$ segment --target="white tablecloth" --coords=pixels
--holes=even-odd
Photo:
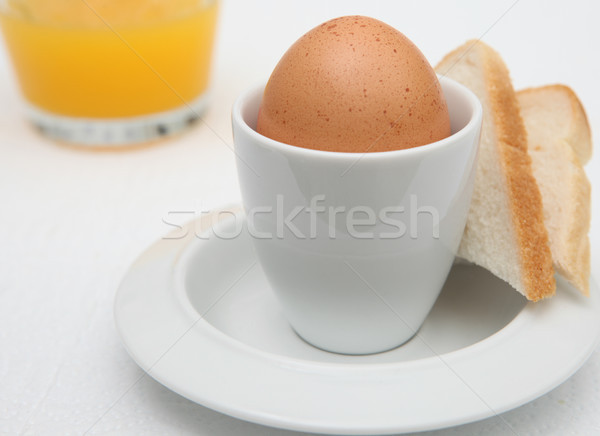
[[[16,82],[4,50],[0,58],[0,434],[117,434],[284,435],[298,434],[238,421],[185,400],[147,377],[134,384],[142,372],[124,350],[114,326],[112,307],[117,285],[137,254],[172,228],[162,221],[172,211],[199,211],[239,200],[234,158],[231,150],[230,109],[234,98],[245,88],[266,80],[281,55],[298,36],[326,19],[345,14],[365,14],[384,20],[408,35],[434,64],[448,51],[471,38],[481,38],[499,51],[510,68],[516,88],[559,82],[572,86],[585,104],[593,132],[600,135],[600,67],[597,45],[600,40],[599,3],[530,0],[486,2],[469,1],[453,2],[329,1],[223,0],[212,86],[212,104],[203,122],[185,134],[152,147],[118,152],[95,152],[57,145],[41,137],[26,123]],[[596,351],[585,365],[572,378],[543,397],[503,415],[438,433],[459,435],[512,434],[527,435],[600,435],[600,352]],[[594,217],[600,216],[600,159],[598,152],[586,169],[593,185]],[[593,273],[599,272],[600,227],[592,225]]]

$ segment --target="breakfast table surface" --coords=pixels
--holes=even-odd
[[[189,221],[204,211],[240,202],[229,113],[236,97],[248,88],[265,82],[282,54],[301,35],[319,23],[336,16],[358,14],[379,18],[406,34],[434,65],[450,50],[470,39],[480,39],[494,47],[507,62],[516,89],[561,82],[572,87],[584,103],[593,134],[600,135],[600,59],[598,54],[600,3],[589,1],[504,0],[493,2],[464,1],[456,2],[327,1],[222,0],[211,84],[210,105],[199,124],[180,135],[149,146],[109,151],[97,151],[55,143],[42,137],[24,118],[24,104],[5,48],[0,44],[0,435],[89,435],[287,435],[302,434],[238,420],[189,401],[145,375],[128,354],[115,327],[113,308],[117,288],[132,263],[147,247],[173,229],[172,220]],[[543,396],[513,410],[480,421],[422,434],[479,435],[600,435],[600,349],[569,379]],[[597,152],[585,168],[592,185],[592,217],[600,216],[600,157]],[[593,220],[590,234],[592,250],[592,276],[600,280],[600,226]],[[519,389],[508,384],[505,389]]]

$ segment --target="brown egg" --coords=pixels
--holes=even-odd
[[[275,68],[266,86],[259,113],[257,131],[270,138],[292,145],[319,150],[353,152],[374,152],[410,148],[434,142],[450,135],[450,123],[446,103],[436,74],[420,50],[400,32],[383,22],[365,16],[345,16],[324,23],[305,34],[289,48]]]

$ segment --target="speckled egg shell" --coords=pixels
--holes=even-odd
[[[372,18],[360,16],[347,16],[328,21],[310,31],[293,44],[276,66],[266,86],[258,117],[257,131],[265,136],[287,144],[319,150],[350,152],[376,152],[416,147],[434,142],[450,135],[450,125],[447,107],[437,76],[420,50],[407,38],[393,27]]]

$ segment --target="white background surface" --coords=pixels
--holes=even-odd
[[[182,136],[153,147],[131,151],[100,153],[58,146],[40,137],[25,122],[17,85],[5,54],[0,52],[0,434],[111,434],[288,435],[297,434],[238,421],[189,402],[146,377],[136,383],[142,373],[123,349],[113,325],[112,302],[121,277],[140,252],[172,228],[162,222],[173,211],[191,211],[180,219],[192,219],[194,212],[239,200],[233,152],[224,143],[231,145],[230,110],[233,100],[245,88],[266,80],[281,55],[294,40],[314,26],[334,16],[358,13],[380,18],[402,31],[417,44],[434,65],[447,52],[468,39],[481,37],[503,55],[517,88],[558,82],[568,84],[578,93],[587,110],[593,133],[600,134],[600,62],[597,55],[599,3],[530,0],[489,2],[347,1],[263,1],[223,0],[213,78],[213,101],[203,123]],[[439,434],[600,435],[600,354],[598,350],[573,378],[538,400],[497,417],[453,429],[441,430]],[[600,158],[597,153],[586,169],[593,185],[593,216],[600,214]],[[599,270],[600,228],[592,224],[593,275]]]

